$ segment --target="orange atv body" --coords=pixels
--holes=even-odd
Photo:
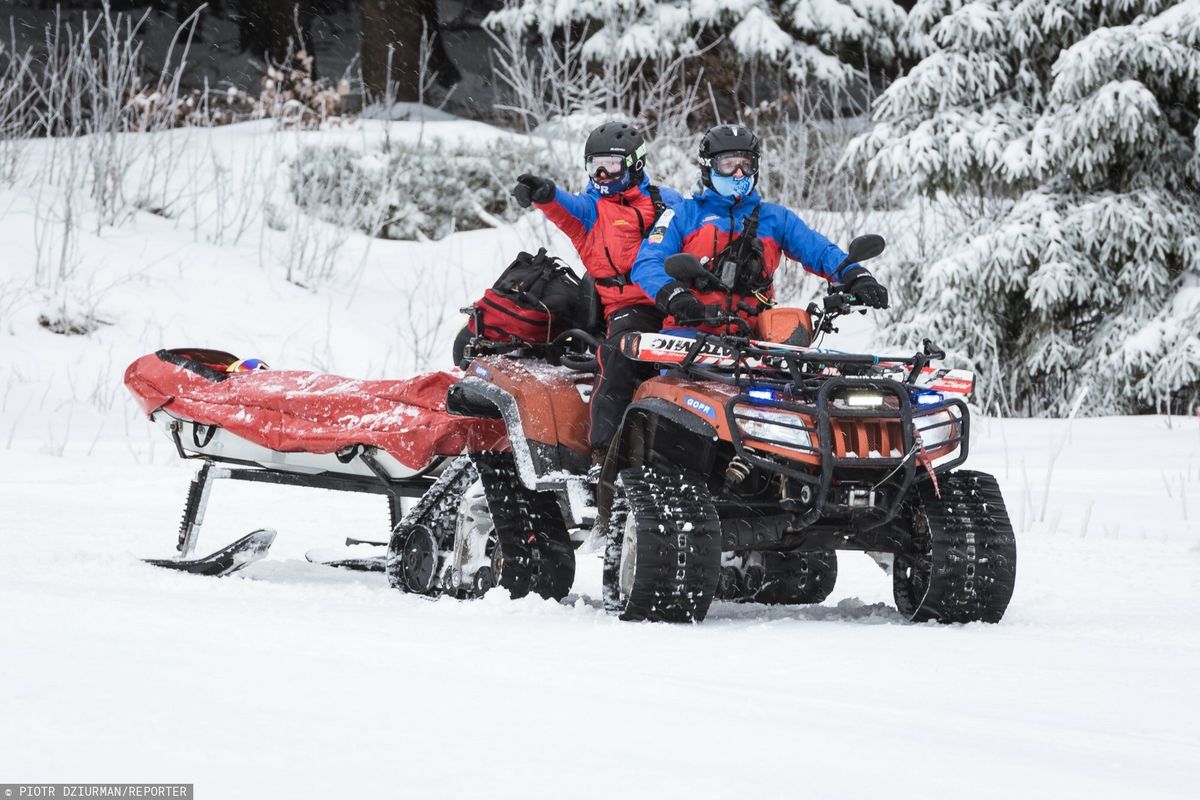
[[[966,397],[973,382],[968,372],[930,367],[940,352],[927,342],[925,350],[907,358],[840,353],[733,336],[630,333],[621,344],[625,355],[673,368],[640,385],[607,458],[597,491],[599,524],[607,533],[604,582],[606,608],[628,619],[700,621],[714,599],[791,604],[821,602],[837,580],[837,550],[866,551],[891,570],[897,607],[908,619],[950,622],[999,621],[1012,595],[1016,542],[994,477],[956,469],[968,458],[970,418]],[[770,337],[793,340],[794,316]]]
[[[470,416],[500,416],[507,425],[510,446],[519,465],[532,467],[533,472],[525,474],[531,489],[555,475],[586,471],[590,461],[590,448],[588,443],[589,403],[594,378],[592,374],[550,365],[542,360],[504,356],[485,356],[474,359],[468,366],[465,378],[449,390],[448,405],[451,411]]]
[[[738,440],[751,450],[817,469],[822,465],[822,436],[817,415],[798,410],[786,410],[777,407],[770,410],[771,420],[783,422],[792,417],[797,430],[809,433],[811,447],[800,449],[754,434],[763,427],[754,424],[763,421],[747,414],[763,413],[761,405],[745,397],[734,387],[717,383],[692,380],[678,374],[652,379],[642,384],[635,396],[635,403],[658,398],[686,411],[712,426],[715,436],[723,442],[734,443],[736,428]],[[838,459],[898,458],[904,454],[904,440],[901,418],[892,413],[875,417],[833,418],[830,424],[829,438],[831,454]],[[949,421],[950,433],[945,442],[931,446],[913,456],[919,465],[933,464],[958,448],[958,418],[944,411],[937,414],[937,422]],[[896,412],[899,403],[890,403],[889,411]]]

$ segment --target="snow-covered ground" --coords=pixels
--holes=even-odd
[[[514,253],[546,235],[537,221],[425,243],[346,241],[336,279],[314,292],[283,280],[284,233],[255,224],[238,242],[217,238],[210,223],[141,213],[119,228],[80,234],[79,268],[106,324],[89,337],[60,337],[36,325],[46,298],[30,287],[37,256],[34,187],[0,188],[0,614],[0,780],[185,781],[205,797],[575,797],[1066,798],[1195,798],[1200,781],[1200,618],[1200,419],[977,420],[970,466],[997,474],[1018,531],[1018,582],[1008,614],[999,626],[905,625],[892,608],[889,579],[862,554],[843,554],[836,592],[821,606],[777,609],[719,603],[697,627],[620,623],[599,608],[599,558],[582,554],[575,589],[563,604],[539,600],[429,601],[391,591],[380,575],[335,572],[303,561],[306,549],[386,536],[387,512],[382,499],[291,488],[217,483],[198,548],[205,552],[259,526],[279,529],[271,556],[239,576],[216,581],[157,570],[138,558],[170,554],[191,468],[138,414],[119,381],[129,360],[163,346],[210,345],[284,366],[375,378],[443,364],[459,306],[474,298]],[[286,154],[304,134],[260,142],[263,130],[247,126],[209,135],[236,170],[252,155]],[[378,137],[369,127],[334,136]]]
[[[997,473],[1019,526],[1019,583],[1007,616],[996,626],[907,625],[892,610],[888,578],[862,554],[842,554],[837,590],[821,606],[775,609],[719,603],[699,626],[628,624],[607,617],[599,605],[599,559],[582,556],[575,591],[562,605],[540,600],[427,601],[390,590],[380,574],[340,573],[302,561],[305,549],[387,535],[383,500],[310,490],[218,483],[199,548],[214,547],[260,525],[281,532],[271,556],[239,577],[218,580],[173,574],[140,564],[138,556],[170,554],[189,467],[114,443],[69,442],[61,456],[42,455],[33,441],[0,452],[0,642],[0,775],[19,780],[190,780],[207,797],[316,796],[589,797],[930,797],[1193,798],[1200,773],[1196,666],[1200,661],[1200,556],[1195,518],[1200,512],[1200,425],[1195,419],[1159,419],[988,422],[980,426],[973,466]]]

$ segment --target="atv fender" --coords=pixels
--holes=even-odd
[[[657,396],[632,402],[627,408],[614,441],[616,452],[610,451],[605,461],[597,490],[597,507],[600,517],[607,519],[612,499],[611,489],[620,471],[635,466],[639,467],[658,460],[672,466],[682,463],[694,463],[698,457],[707,459],[708,455],[695,452],[694,441],[710,442],[718,438],[716,428],[694,414]],[[677,427],[690,436],[693,444],[684,452],[672,446],[680,439],[672,436],[660,436],[662,429],[668,426]]]
[[[531,448],[529,440],[525,436],[519,409],[515,398],[507,390],[480,378],[468,375],[449,388],[447,395],[447,409],[452,415],[498,417],[504,420],[520,481],[528,489],[537,490],[538,475],[549,473],[557,467],[540,448]]]
[[[630,413],[637,413],[652,414],[669,420],[683,427],[690,433],[707,438],[716,436],[717,432],[714,426],[706,422],[694,414],[671,403],[661,398],[651,397],[631,403],[626,412],[627,417]]]

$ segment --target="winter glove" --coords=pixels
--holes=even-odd
[[[863,305],[875,308],[885,309],[889,307],[888,291],[863,267],[854,267],[844,273],[842,280],[848,292],[856,297]]]
[[[521,207],[529,208],[532,203],[548,203],[555,197],[555,185],[551,180],[528,174],[523,174],[518,177],[517,182],[511,193]]]
[[[656,296],[656,302],[660,309],[681,323],[687,322],[702,323],[706,316],[706,308],[693,293],[683,284],[677,281],[672,281],[663,287]]]

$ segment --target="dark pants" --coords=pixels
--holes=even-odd
[[[618,310],[608,317],[606,338],[600,347],[598,357],[600,369],[590,403],[590,440],[593,448],[606,448],[617,431],[624,413],[641,381],[653,373],[651,365],[625,358],[619,351],[619,339],[624,334],[632,332],[659,332],[662,328],[664,315],[651,305],[639,305]]]

